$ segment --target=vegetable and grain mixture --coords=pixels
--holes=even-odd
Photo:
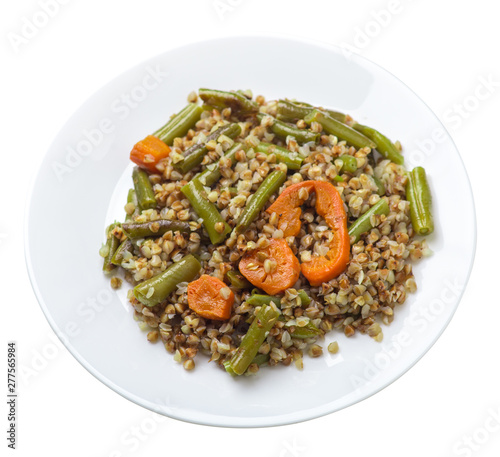
[[[194,369],[197,352],[205,354],[232,375],[253,374],[263,365],[292,364],[302,370],[304,355],[319,357],[324,350],[320,344],[325,333],[341,330],[348,338],[358,331],[380,341],[384,338],[380,324],[390,324],[396,307],[405,302],[407,294],[416,290],[411,261],[431,254],[424,239],[415,236],[433,233],[430,192],[425,172],[420,166],[407,173],[399,142],[394,143],[375,129],[356,123],[345,114],[294,100],[267,101],[260,95],[254,101],[251,91],[229,92],[201,89],[188,95],[188,105],[158,130],[133,146],[129,158],[137,165],[133,171],[133,189],[129,190],[125,222],[111,224],[106,230],[106,242],[100,250],[106,273],[122,269],[125,279],[135,287],[128,292],[135,316],[150,342],[161,340],[168,352],[188,370]],[[111,277],[112,288],[121,287],[121,278]],[[339,349],[335,340],[327,346],[333,354]]]

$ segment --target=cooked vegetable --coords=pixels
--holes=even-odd
[[[385,187],[382,181],[378,178],[374,176],[372,176],[373,182],[374,180],[376,187],[377,185],[377,193],[380,197],[381,196],[385,195]]]
[[[325,112],[315,109],[303,119],[309,124],[316,122],[320,123],[325,131],[329,134],[336,136],[338,139],[346,141],[347,144],[354,146],[357,148],[362,148],[366,147],[373,148],[376,146],[374,142],[362,134],[345,124],[335,119]]]
[[[416,233],[420,235],[428,235],[432,233],[434,228],[433,218],[431,208],[432,199],[425,171],[423,167],[417,167],[408,173],[408,179],[406,187],[406,196],[410,204],[410,214],[413,227]]]
[[[157,202],[155,196],[148,174],[143,170],[135,166],[132,175],[134,186],[135,191],[139,207],[142,210],[155,208],[157,206]]]
[[[241,215],[235,228],[236,233],[240,233],[244,232],[260,213],[263,208],[269,200],[272,195],[277,192],[286,179],[287,173],[281,170],[275,170],[266,177],[257,190],[247,203]]]
[[[328,253],[324,256],[313,256],[310,262],[305,262],[301,264],[302,273],[312,286],[317,286],[334,278],[344,271],[349,260],[350,251],[349,238],[347,230],[347,218],[341,196],[332,184],[321,181],[305,181],[288,187],[266,211],[271,214],[274,212],[279,216],[278,227],[282,229],[285,237],[295,236],[299,233],[301,224],[300,220],[301,210],[300,206],[309,198],[310,193],[316,192],[316,212],[323,217],[328,225],[333,231],[333,236]]]
[[[340,173],[342,173],[347,172],[352,174],[356,172],[357,168],[357,159],[354,157],[346,154],[341,156],[337,158],[343,162],[342,168],[341,166]]]
[[[322,331],[318,328],[309,320],[305,325],[301,327],[297,325],[290,329],[289,331],[292,338],[303,339],[311,338],[316,337],[322,334]]]
[[[153,222],[137,223],[133,222],[129,223],[123,223],[122,228],[128,238],[135,239],[140,238],[161,236],[169,231],[175,232],[188,233],[190,229],[189,223],[180,221],[166,220],[158,220]]]
[[[267,304],[273,303],[279,308],[281,305],[281,298],[267,295],[256,294],[253,294],[245,300],[248,304],[250,304],[254,306],[261,306]]]
[[[205,143],[195,144],[185,151],[183,160],[174,164],[174,167],[184,173],[186,173],[202,163],[204,156],[208,153],[207,143],[213,140],[217,141],[219,137],[223,135],[230,138],[236,138],[241,132],[241,127],[237,124],[228,124],[219,128],[215,131],[207,136]]]
[[[277,118],[282,121],[289,122],[296,121],[300,119],[304,119],[315,107],[311,105],[301,102],[292,102],[288,100],[279,100],[277,106]],[[327,109],[321,108],[316,108],[328,113],[332,117],[337,120],[341,122],[345,122],[346,118],[345,114],[335,111]]]
[[[373,228],[371,219],[373,215],[389,215],[389,208],[387,200],[385,198],[381,198],[380,200],[367,211],[360,216],[349,228],[349,236],[352,240],[352,244],[357,243],[363,233],[367,232]]]
[[[116,267],[112,262],[113,255],[114,255],[120,244],[119,239],[113,234],[113,230],[121,224],[115,222],[115,223],[109,225],[106,230],[106,242],[104,247],[103,247],[105,255],[104,256],[103,271],[107,273],[112,271]]]
[[[215,163],[208,165],[204,171],[196,175],[194,179],[198,179],[202,185],[209,187],[216,183],[220,179],[221,175],[219,162],[215,162]],[[240,143],[235,143],[232,147],[228,149],[224,155],[224,158],[228,158],[231,159],[233,166],[236,161],[236,153],[241,150],[245,150],[245,147]]]
[[[262,122],[263,119],[267,116],[271,117],[273,122],[270,128],[275,135],[280,138],[284,140],[289,136],[294,137],[297,142],[300,143],[316,142],[319,138],[320,134],[307,129],[299,129],[292,125],[281,121],[277,119],[273,118],[266,114],[260,113],[257,115],[257,119]]]
[[[239,270],[253,285],[272,295],[283,291],[293,286],[299,278],[300,270],[299,262],[284,239],[269,239],[269,245],[265,248],[257,249],[246,253],[242,258],[239,264]]]
[[[276,323],[280,314],[277,308],[273,305],[263,305],[257,313],[235,354],[227,364],[225,364],[226,370],[232,374],[241,375],[245,372],[256,356],[260,347],[264,341],[268,333]]]
[[[189,103],[187,106],[172,118],[162,127],[156,131],[153,135],[161,140],[169,146],[172,146],[174,139],[178,137],[183,137],[200,119],[202,111],[201,107],[193,103]]]
[[[288,169],[294,170],[298,170],[302,166],[303,158],[298,153],[289,151],[288,149],[269,143],[262,142],[257,146],[256,151],[267,155],[274,154],[278,162],[284,163]]]
[[[133,246],[131,241],[127,238],[121,243],[113,255],[111,259],[111,262],[113,265],[120,266],[123,260],[123,259],[125,252],[132,252],[133,250]]]
[[[146,138],[135,144],[130,154],[130,160],[135,163],[141,168],[148,170],[151,173],[158,173],[157,166],[161,159],[168,157],[170,153],[170,147],[156,137],[149,134]]]
[[[189,283],[187,288],[188,302],[188,306],[200,316],[208,319],[217,320],[225,320],[229,319],[234,301],[234,294],[228,286],[218,278],[204,274],[197,280]]]
[[[247,114],[253,113],[258,111],[259,105],[255,102],[236,92],[230,92],[201,88],[203,89],[199,89],[199,96],[207,105],[212,106],[218,109],[231,108],[232,111]]]
[[[250,288],[252,286],[240,273],[233,270],[229,270],[226,274],[226,276],[230,282],[232,287],[239,290],[244,289]]]
[[[176,288],[179,283],[192,281],[198,274],[201,268],[201,264],[193,255],[189,254],[184,257],[178,262],[173,264],[163,272],[137,285],[133,290],[134,296],[142,303],[147,306],[152,307],[164,301]]]
[[[127,197],[127,204],[132,203],[133,204],[135,209],[133,213],[131,214],[127,214],[124,221],[128,222],[132,220],[133,218],[133,214],[135,214],[139,212],[137,197],[134,189],[129,189],[129,191]]]
[[[201,183],[196,178],[181,188],[182,193],[188,198],[193,208],[199,217],[203,219],[203,223],[213,245],[214,244],[218,244],[222,242],[230,232],[231,230],[230,226],[226,223],[217,209],[207,198],[205,190]]]
[[[397,164],[402,165],[404,164],[404,158],[394,144],[385,136],[376,130],[370,127],[364,125],[358,124],[354,124],[353,128],[372,140],[375,144],[377,151],[384,157],[388,159]]]

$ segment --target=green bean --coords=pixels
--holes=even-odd
[[[321,335],[323,332],[310,321],[304,326],[302,327],[297,326],[293,326],[293,332],[290,328],[289,332],[292,338],[305,339],[315,337]]]
[[[124,256],[125,252],[132,252],[133,248],[133,246],[131,240],[127,238],[126,240],[121,243],[113,255],[111,259],[111,262],[113,265],[120,266],[124,259]]]
[[[240,233],[244,232],[260,213],[263,208],[269,200],[272,195],[277,192],[286,179],[287,173],[281,170],[275,170],[266,177],[257,190],[251,197],[238,220],[235,230],[236,233]]]
[[[279,100],[277,106],[277,118],[282,121],[288,122],[295,121],[300,119],[304,119],[315,107],[311,105],[300,102],[292,102],[288,100]],[[342,113],[335,111],[327,109],[321,108],[317,108],[328,113],[332,117],[337,120],[344,123],[346,120],[346,115]]]
[[[360,216],[349,228],[348,232],[351,239],[355,238],[351,243],[352,244],[357,243],[363,233],[367,232],[373,228],[371,221],[371,215],[389,215],[389,208],[387,200],[388,199],[382,198],[367,211]]]
[[[251,283],[243,277],[240,273],[233,270],[229,270],[226,274],[226,275],[230,282],[232,287],[236,289],[246,289],[252,287]]]
[[[377,151],[385,158],[397,164],[402,165],[404,164],[404,158],[394,144],[385,136],[376,130],[370,127],[364,125],[358,124],[354,124],[353,128],[372,140],[375,143]]]
[[[232,112],[250,113],[254,113],[258,111],[259,105],[255,102],[236,92],[230,92],[201,88],[203,89],[199,89],[199,96],[205,103],[218,109],[231,108]]]
[[[385,191],[385,187],[382,181],[378,178],[374,176],[372,176],[372,178],[374,182],[377,187],[377,193],[380,197],[381,196],[385,195],[386,189]]]
[[[307,129],[299,129],[291,125],[274,118],[273,119],[273,123],[270,127],[273,133],[278,137],[285,140],[289,136],[294,137],[297,142],[300,143],[316,142],[319,138],[320,134]],[[266,116],[270,116],[262,113],[257,114],[257,118],[260,122]]]
[[[290,151],[288,149],[269,143],[262,142],[257,146],[256,151],[267,155],[275,154],[277,161],[286,164],[287,168],[292,170],[296,170],[300,169],[302,165],[303,159],[298,153]]]
[[[133,213],[131,214],[126,213],[125,221],[128,222],[132,220],[133,218],[133,214],[137,213],[138,211],[138,206],[137,197],[134,189],[129,189],[129,191],[127,197],[127,203],[133,203],[133,204],[135,208]]]
[[[241,127],[237,124],[228,124],[219,128],[215,131],[207,136],[205,143],[196,144],[187,149],[184,153],[184,159],[173,166],[184,174],[202,163],[204,156],[208,153],[207,143],[213,140],[217,141],[218,138],[223,135],[232,138],[237,137],[241,132]]]
[[[204,186],[210,187],[216,182],[220,179],[221,175],[219,162],[211,164],[207,166],[205,170],[196,175],[194,179],[198,179]],[[228,158],[231,159],[233,166],[236,162],[236,154],[239,150],[243,150],[246,148],[240,143],[235,143],[231,148],[226,151],[224,158]]]
[[[122,224],[122,228],[128,238],[135,239],[149,237],[158,237],[170,231],[174,232],[189,233],[190,231],[190,226],[188,222],[164,220],[151,221],[153,222],[138,223],[134,222]]]
[[[120,240],[112,234],[113,229],[120,226],[120,223],[114,222],[107,227],[106,231],[105,256],[104,255],[103,271],[106,273],[110,272],[116,267],[112,262],[113,255],[114,255],[120,244]]]
[[[308,123],[316,122],[320,123],[325,131],[326,132],[331,135],[335,135],[338,139],[346,141],[346,143],[357,148],[365,148],[363,147],[375,148],[375,143],[371,140],[359,132],[333,118],[328,114],[316,109],[309,113],[304,120]]]
[[[298,296],[299,296],[301,300],[301,304],[307,306],[311,303],[311,299],[307,293],[302,289],[301,288],[298,292]]]
[[[357,160],[355,157],[345,154],[337,158],[343,162],[343,164],[340,170],[340,173],[346,172],[352,174],[356,172],[357,168]]]
[[[142,210],[155,208],[157,206],[157,202],[154,193],[148,174],[143,170],[138,167],[134,167],[132,175],[135,191],[139,207]]]
[[[218,244],[222,242],[230,232],[231,228],[224,220],[214,204],[211,203],[206,197],[205,190],[202,184],[197,180],[193,180],[181,188],[182,193],[188,198],[193,208],[199,217],[203,219],[203,223],[213,245]]]
[[[268,362],[270,358],[269,354],[264,354],[258,353],[254,358],[251,363],[254,364],[258,364],[256,365],[261,366]]]
[[[179,283],[192,281],[198,274],[201,268],[201,264],[193,255],[189,254],[182,258],[179,262],[175,263],[161,273],[137,285],[133,290],[135,297],[143,304],[150,307],[157,305],[166,299],[176,288]]]
[[[281,299],[278,297],[258,294],[254,293],[256,294],[253,294],[244,301],[249,304],[255,306],[262,306],[268,304],[273,303],[279,308],[281,305]]]
[[[434,229],[433,217],[431,210],[432,199],[425,171],[422,167],[417,167],[408,173],[408,181],[406,187],[406,195],[407,199],[410,203],[410,214],[413,228],[418,235],[428,235],[432,233]]]
[[[237,375],[242,375],[247,369],[257,354],[260,347],[264,341],[268,333],[275,324],[278,319],[280,313],[276,307],[272,305],[263,305],[257,313],[248,330],[242,340],[240,345],[231,359],[228,365],[231,371]]]
[[[338,175],[336,175],[333,179],[337,182],[344,182],[344,178],[342,176]]]
[[[193,103],[189,103],[185,108],[172,118],[162,127],[152,134],[170,146],[172,145],[175,138],[182,137],[186,135],[189,130],[197,123],[201,116],[202,111],[201,107]]]

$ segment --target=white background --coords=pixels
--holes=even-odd
[[[495,208],[498,198],[500,75],[498,9],[495,1],[409,0],[347,1],[193,0],[187,1],[145,0],[138,2],[111,0],[65,1],[47,22],[22,39],[23,25],[42,11],[41,2],[33,0],[1,3],[0,21],[2,68],[0,75],[1,174],[0,183],[0,270],[3,316],[0,321],[2,341],[15,340],[18,344],[18,364],[25,374],[19,380],[18,455],[85,456],[119,456],[199,452],[208,457],[229,453],[243,457],[256,455],[302,457],[326,453],[345,456],[408,456],[498,455],[500,448],[500,378],[497,353],[500,316],[498,292],[498,241]],[[403,377],[377,395],[347,409],[306,423],[265,429],[228,429],[200,426],[161,417],[120,397],[89,374],[57,340],[44,317],[29,284],[23,256],[23,218],[28,179],[64,122],[86,99],[109,80],[139,62],[180,45],[215,37],[253,33],[276,33],[311,38],[347,47],[386,68],[413,89],[444,122],[460,151],[471,180],[476,203],[478,238],[475,266],[462,302],[451,324],[429,353]],[[6,445],[6,408],[2,401],[2,456]],[[314,66],[303,55],[296,64]],[[243,71],[257,71],[255,65]]]

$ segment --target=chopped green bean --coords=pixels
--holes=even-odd
[[[412,171],[408,173],[408,181],[406,187],[406,195],[407,199],[410,203],[410,214],[413,228],[418,235],[428,235],[432,233],[434,229],[433,216],[432,217],[431,206],[432,200],[429,186],[424,168],[420,167],[416,167]]]
[[[333,179],[337,182],[344,182],[344,178],[342,176],[338,175],[336,175]]]
[[[241,215],[235,228],[235,233],[240,233],[244,232],[259,214],[269,200],[272,195],[277,192],[286,179],[287,173],[281,170],[275,170],[267,176],[247,203]]]
[[[282,121],[288,122],[295,121],[300,119],[304,119],[315,107],[311,105],[300,102],[292,102],[288,100],[279,100],[277,106],[277,118]],[[346,119],[346,115],[342,113],[335,111],[327,109],[321,108],[317,108],[328,113],[332,117],[337,120],[344,123]]]
[[[135,222],[122,224],[122,228],[127,236],[129,238],[133,239],[149,237],[158,237],[170,231],[175,232],[187,233],[190,232],[190,226],[188,222],[168,220],[158,220],[153,222],[137,223]]]
[[[236,289],[247,289],[253,286],[251,284],[244,276],[243,277],[240,273],[233,270],[229,270],[226,274],[226,275],[230,282],[232,287]]]
[[[256,151],[267,155],[275,154],[277,161],[286,164],[287,168],[292,170],[296,170],[300,169],[302,165],[303,159],[298,153],[290,151],[288,149],[269,143],[262,142],[257,146]]]
[[[293,331],[290,331],[291,338],[304,339],[316,337],[322,334],[322,331],[318,328],[310,321],[305,324],[305,326],[301,327],[297,326],[293,326]]]
[[[113,232],[114,228],[121,226],[116,222],[109,225],[106,230],[106,241],[105,246],[106,254],[104,257],[103,270],[106,274],[110,272],[116,267],[112,262],[113,255],[114,255],[120,244],[120,242],[118,238],[114,236]]]
[[[307,293],[302,289],[301,288],[298,292],[298,296],[299,296],[301,300],[301,304],[307,306],[311,303],[311,299]]]
[[[251,363],[253,364],[254,363],[258,365],[259,366],[261,366],[268,362],[270,358],[269,354],[264,354],[258,353],[254,358]]]
[[[128,222],[132,220],[133,218],[133,214],[139,213],[138,212],[138,206],[137,197],[134,189],[129,189],[129,191],[127,197],[127,203],[131,203],[133,204],[135,208],[133,213],[131,214],[126,213],[125,221]]]
[[[203,185],[209,187],[211,186],[220,179],[221,175],[219,162],[215,162],[207,166],[205,170],[197,175],[196,175],[194,179],[198,179]],[[224,158],[228,158],[231,159],[233,166],[236,162],[236,153],[240,150],[245,150],[246,146],[245,148],[241,143],[235,143],[231,148],[226,151]]]
[[[348,232],[351,239],[351,244],[357,243],[363,233],[367,232],[373,228],[371,221],[371,215],[389,215],[389,206],[386,198],[382,198],[367,211],[360,216],[349,228]]]
[[[372,176],[373,182],[374,180],[376,187],[377,185],[377,193],[380,197],[381,196],[385,195],[386,189],[385,191],[385,187],[382,181],[378,178],[374,176]]]
[[[179,262],[175,263],[161,273],[137,285],[133,290],[135,297],[143,304],[150,307],[157,305],[166,299],[176,288],[179,283],[192,281],[198,274],[201,268],[201,264],[193,255],[189,254],[182,258]]]
[[[328,134],[336,136],[338,139],[346,141],[346,143],[357,148],[362,148],[366,147],[373,148],[375,147],[375,143],[364,135],[330,116],[330,115],[322,111],[315,109],[303,119],[309,124],[313,122],[317,122],[321,124],[323,128]]]
[[[357,160],[355,157],[345,154],[337,158],[343,162],[343,164],[340,170],[340,174],[345,172],[350,173],[352,174],[356,172],[357,168]]]
[[[155,196],[148,174],[142,169],[138,167],[134,167],[132,175],[134,186],[135,191],[139,207],[142,210],[155,208],[157,206],[157,202]]]
[[[290,136],[294,137],[297,142],[301,144],[311,142],[316,142],[321,134],[315,133],[308,129],[299,129],[296,127],[281,121],[277,119],[273,118],[273,122],[270,128],[275,135],[280,138],[286,140],[287,137]],[[260,122],[265,117],[270,115],[259,113],[257,117]]]
[[[113,265],[120,266],[124,259],[124,256],[125,252],[132,252],[133,250],[133,246],[131,240],[127,238],[126,240],[121,243],[113,255],[112,259],[111,257],[111,262]]]
[[[233,139],[241,133],[241,127],[236,123],[234,124],[226,124],[207,136],[205,143],[196,144],[192,146],[185,151],[183,160],[175,164],[174,167],[183,173],[186,173],[202,163],[204,156],[208,153],[207,143],[213,140],[217,141],[219,137],[223,135]]]
[[[152,134],[171,147],[175,138],[186,136],[187,133],[196,123],[200,119],[202,111],[201,107],[193,103],[189,103],[185,108],[172,118],[162,127]]]
[[[259,294],[255,293],[256,294],[253,294],[245,300],[248,304],[255,306],[261,306],[267,304],[273,303],[279,308],[281,305],[281,299],[278,297],[266,295]]]
[[[218,109],[231,108],[232,112],[249,113],[254,113],[258,111],[259,105],[255,102],[249,99],[240,93],[215,90],[201,88],[203,89],[199,89],[199,97],[208,105],[216,107]]]
[[[193,180],[181,188],[182,193],[188,198],[193,208],[199,217],[203,219],[203,223],[212,243],[214,245],[222,242],[230,232],[231,228],[224,220],[214,204],[213,204],[206,198],[204,186],[197,180]]]
[[[280,314],[278,309],[273,305],[263,305],[257,313],[248,330],[242,340],[240,345],[231,359],[228,365],[231,371],[237,375],[241,375],[245,372],[256,356],[260,347],[264,341],[268,333],[276,323]]]
[[[372,140],[375,143],[377,151],[385,158],[397,164],[402,165],[404,164],[404,158],[399,151],[391,141],[387,137],[376,130],[370,127],[364,125],[358,124],[354,124],[353,128]]]

